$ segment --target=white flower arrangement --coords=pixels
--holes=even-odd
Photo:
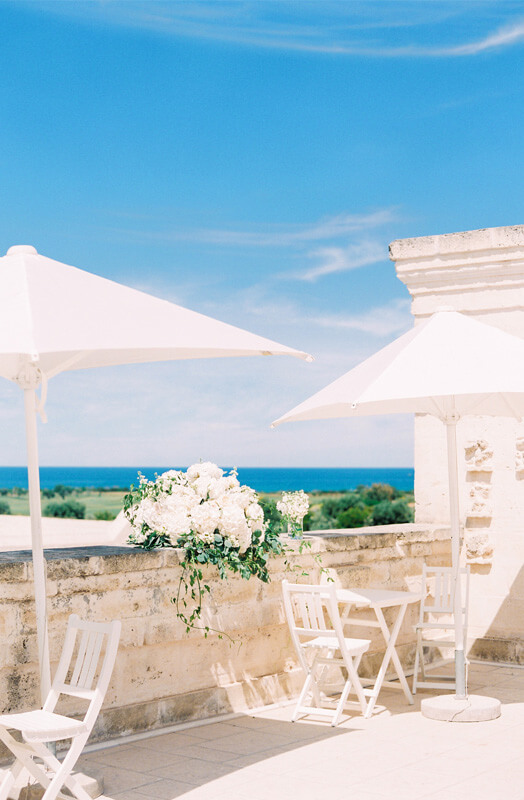
[[[265,522],[263,509],[254,490],[239,483],[235,469],[227,474],[214,463],[206,462],[192,465],[186,471],[170,470],[150,481],[140,474],[138,487],[132,487],[124,500],[124,513],[131,523],[133,529],[128,541],[144,549],[159,547],[176,547],[185,549],[185,558],[181,561],[182,573],[177,594],[174,598],[178,617],[185,623],[187,631],[196,627],[195,622],[200,616],[202,596],[210,587],[201,583],[203,577],[202,566],[207,563],[216,565],[221,578],[227,577],[227,569],[236,572],[248,580],[253,574],[265,582],[270,580],[266,562],[269,554],[284,552],[277,533],[273,533]],[[186,613],[188,595],[195,604],[193,611]],[[210,628],[203,626],[206,635]]]
[[[255,491],[249,487],[240,485],[235,470],[225,476],[223,470],[208,461],[190,466],[186,471],[170,470],[157,477],[155,481],[148,481],[144,476],[140,476],[140,485],[134,494],[132,504],[125,508],[125,512],[134,529],[129,541],[140,546],[147,545],[153,537],[152,545],[177,546],[180,539],[191,536],[207,545],[213,545],[217,534],[242,554],[250,547],[255,530],[259,532],[259,541],[265,530],[264,513]]]
[[[277,502],[277,509],[285,519],[288,525],[288,532],[293,536],[301,536],[303,529],[303,520],[309,509],[309,497],[303,490],[292,492],[283,492],[281,500]]]

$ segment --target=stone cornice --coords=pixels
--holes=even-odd
[[[449,304],[465,311],[486,311],[512,307],[516,309],[524,309],[524,225],[508,227],[493,228],[434,236],[397,240],[390,244],[390,257],[395,263],[398,277],[407,287],[414,300],[413,312],[416,316],[433,312],[438,305],[449,300]]]

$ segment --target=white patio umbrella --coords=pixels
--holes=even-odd
[[[467,696],[459,575],[460,527],[456,437],[456,423],[466,415],[508,416],[519,418],[524,416],[524,340],[451,310],[438,312],[275,421],[273,425],[294,420],[307,420],[411,412],[434,415],[446,424],[451,534],[455,589],[455,605],[454,622],[457,642],[455,656],[456,682],[456,697],[461,700]]]
[[[133,289],[39,255],[33,246],[10,247],[5,257],[0,257],[0,376],[11,380],[24,390],[29,494],[34,572],[38,646],[42,697],[46,697],[50,684],[50,674],[46,608],[45,564],[42,541],[40,491],[35,410],[43,411],[48,380],[63,371],[121,364],[180,359],[262,355],[290,355],[312,361],[309,355]],[[40,400],[35,391],[40,384]]]

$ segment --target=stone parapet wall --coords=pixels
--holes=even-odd
[[[312,549],[300,555],[297,541],[291,541],[293,553],[270,561],[271,582],[265,585],[256,579],[246,581],[234,576],[222,582],[210,568],[205,576],[212,592],[205,602],[205,623],[227,634],[221,638],[212,631],[206,639],[200,631],[187,635],[171,601],[181,574],[178,550],[146,552],[135,549],[98,547],[47,552],[50,648],[53,673],[60,653],[67,619],[72,612],[91,620],[121,619],[123,627],[121,643],[113,679],[93,738],[103,739],[276,702],[296,695],[301,683],[281,604],[281,580],[306,571],[309,575],[296,580],[317,583],[320,577],[313,556],[320,552],[323,565],[341,586],[418,589],[423,560],[435,564],[449,562],[449,531],[425,525],[402,525],[319,533],[311,537]],[[27,553],[5,553],[0,556],[0,622],[3,646],[0,653],[0,694],[3,712],[24,710],[38,705],[38,678],[36,633],[31,562]],[[417,607],[410,606],[399,640],[399,650],[404,663],[412,663],[414,646],[413,629]],[[371,630],[369,635],[373,640],[365,669],[372,670],[384,649],[384,642]],[[72,701],[67,713],[80,711]]]

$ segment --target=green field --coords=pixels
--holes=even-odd
[[[382,484],[375,484],[371,487],[358,487],[356,491],[339,492],[313,492],[309,494],[310,510],[304,521],[304,530],[318,530],[336,528],[347,528],[412,521],[414,501],[412,493],[399,491]],[[114,519],[123,508],[124,488],[108,490],[89,488],[73,489],[58,485],[54,491],[42,490],[42,511],[44,516],[78,517],[88,519]],[[0,514],[29,515],[29,504],[27,490],[0,490]],[[260,498],[264,507],[266,520],[270,520],[277,530],[286,526],[275,506],[282,493],[261,494]],[[69,506],[81,505],[80,513],[52,513],[48,506],[58,506],[57,512],[65,504]]]
[[[52,498],[41,497],[42,509],[45,516],[46,506],[50,503],[61,503],[71,498],[86,506],[85,519],[96,519],[96,513],[107,512],[116,517],[123,506],[124,491],[102,491],[94,489],[88,490],[75,490],[65,498],[55,494]],[[1,497],[0,500],[7,501],[12,515],[29,515],[29,502],[27,494],[21,495],[10,492]]]

